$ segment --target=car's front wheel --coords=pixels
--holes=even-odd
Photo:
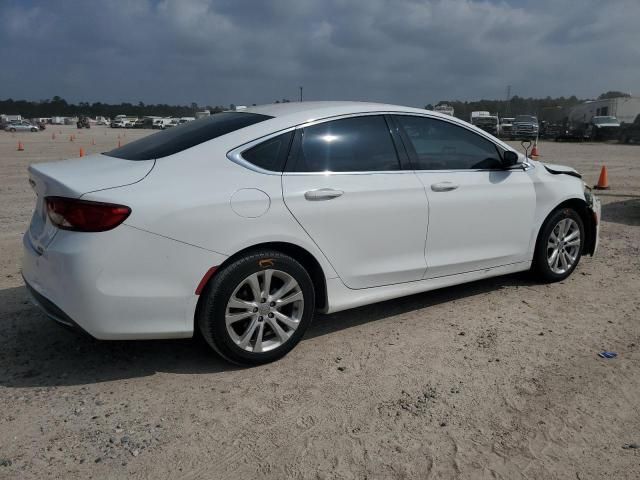
[[[551,214],[543,225],[537,242],[533,265],[534,272],[544,281],[552,282],[564,280],[571,274],[578,264],[581,257],[585,235],[583,222],[579,214],[571,208],[561,208]]]
[[[237,364],[254,365],[271,362],[284,356],[298,343],[312,319],[315,305],[314,287],[309,275],[303,266],[293,258],[280,252],[264,250],[251,253],[241,258],[217,272],[203,293],[197,316],[198,327],[208,344],[224,358]]]

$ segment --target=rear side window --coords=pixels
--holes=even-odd
[[[295,167],[292,171],[305,172],[348,172],[400,170],[399,160],[385,119],[381,116],[362,116],[321,123],[304,129]]]
[[[270,139],[257,145],[242,153],[242,157],[250,163],[265,170],[276,172],[282,172],[286,161],[290,145],[294,132],[285,133]]]
[[[410,143],[409,148],[412,158],[415,170],[444,170],[467,169],[501,169],[502,167],[497,147],[493,143],[481,136],[464,128],[442,120],[415,116],[394,116],[406,134]]]
[[[251,125],[273,118],[269,116],[251,113],[223,112],[177,126],[148,136],[106,153],[104,155],[130,160],[147,160],[165,157],[182,151],[202,143]]]

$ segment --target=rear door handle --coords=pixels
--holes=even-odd
[[[341,196],[345,192],[338,190],[324,188],[326,189],[319,189],[307,191],[304,195],[305,199],[312,201],[328,200],[336,198]]]
[[[431,185],[431,187],[432,191],[437,192],[444,192],[451,191],[456,189],[460,186],[451,182],[439,182],[441,183],[436,183]]]

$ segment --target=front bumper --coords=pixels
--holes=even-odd
[[[595,229],[593,245],[591,253],[592,257],[596,254],[597,249],[599,245],[599,239],[601,220],[601,203],[599,198],[591,193],[591,202],[590,209],[592,213],[594,219],[595,225]]]

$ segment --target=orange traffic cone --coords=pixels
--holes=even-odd
[[[80,147],[79,152],[79,156],[82,157],[84,156],[84,151],[82,147]]]
[[[95,139],[92,138],[92,143],[91,143],[94,147],[96,144],[95,143]]]
[[[74,138],[73,139],[73,135],[70,135],[69,137],[69,141],[72,142],[73,142]]]
[[[121,146],[121,142],[119,139],[118,144],[118,148],[122,147]]]
[[[609,189],[608,174],[606,166],[603,166],[601,170],[601,171],[598,182],[594,187],[595,189],[602,190]]]
[[[52,133],[51,139],[54,140],[56,139],[55,133],[56,132]]]
[[[24,147],[21,141],[18,142],[17,151],[24,151]]]
[[[538,157],[539,155],[539,153],[537,147],[537,141],[532,148],[531,156],[534,157]]]

